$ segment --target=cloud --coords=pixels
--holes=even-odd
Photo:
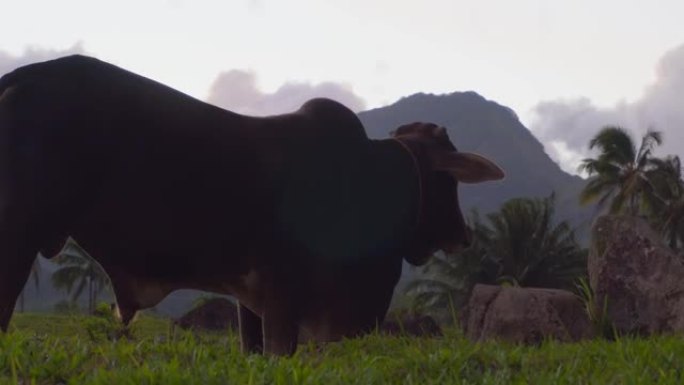
[[[576,167],[582,158],[591,155],[587,147],[589,140],[605,125],[619,125],[630,131],[637,143],[648,128],[663,131],[664,143],[657,151],[659,155],[674,154],[684,158],[684,149],[680,144],[684,142],[684,106],[681,101],[684,94],[684,44],[668,52],[660,59],[656,68],[656,78],[654,83],[645,88],[641,96],[632,102],[621,102],[609,108],[599,108],[586,98],[570,100],[543,101],[534,108],[534,118],[530,128],[544,144],[549,155],[561,164],[566,171],[576,173]]]
[[[211,87],[208,102],[229,110],[242,114],[260,116],[279,114],[295,111],[307,100],[317,97],[324,97],[336,100],[356,112],[366,109],[364,100],[354,93],[350,86],[333,82],[326,82],[315,84],[300,82],[289,82],[284,84],[273,93],[265,93],[258,88],[256,75],[252,72],[233,70],[220,74]]]
[[[83,54],[84,52],[81,43],[77,43],[73,46],[65,50],[54,50],[38,48],[28,48],[19,56],[14,56],[4,51],[0,51],[0,76],[22,66],[36,62],[40,62],[74,54]]]

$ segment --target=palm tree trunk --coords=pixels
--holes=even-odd
[[[92,304],[93,291],[92,289],[93,285],[92,274],[89,278],[88,289],[89,294],[88,295],[88,304],[89,314],[93,314],[94,312],[94,310]]]
[[[638,213],[636,202],[636,194],[632,194],[632,195],[630,198],[630,206],[631,216],[636,217]]]
[[[668,241],[669,247],[673,250],[677,250],[677,238],[675,232],[668,229],[664,230],[669,233],[668,236]]]
[[[99,289],[100,282],[97,279],[94,283],[93,300],[93,309],[96,309],[97,307],[97,301]]]

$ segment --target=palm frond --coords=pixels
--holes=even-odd
[[[635,145],[631,137],[624,128],[616,126],[607,126],[600,130],[598,134],[589,141],[589,149],[597,148],[604,156],[603,160],[612,163],[623,165],[630,164],[634,162],[637,153]]]
[[[644,168],[655,146],[662,144],[662,133],[659,131],[648,130],[646,134],[642,138],[641,144],[635,159],[638,166],[638,168]]]
[[[77,266],[64,266],[59,269],[53,273],[51,277],[53,285],[57,288],[61,288],[65,289],[67,293],[71,292],[74,285],[77,280],[84,276],[84,271],[81,267]]]
[[[599,200],[598,204],[601,206],[604,204],[606,198],[601,198],[601,197],[614,195],[616,190],[617,180],[599,177],[592,177],[580,194],[579,200],[581,204],[585,205],[594,201]]]
[[[71,300],[72,302],[76,302],[80,297],[83,293],[88,282],[88,281],[87,277],[83,276],[79,277],[78,285],[71,295]]]

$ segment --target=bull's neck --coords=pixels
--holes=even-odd
[[[402,148],[407,156],[412,160],[412,171],[415,178],[414,182],[416,191],[415,198],[416,203],[415,222],[415,227],[419,228],[424,219],[425,210],[424,201],[426,192],[425,179],[426,169],[419,159],[423,159],[423,157],[419,157],[419,153],[418,149],[412,148],[411,143],[395,138],[390,139]]]
[[[421,162],[421,157],[411,148],[411,144],[395,139],[375,140],[376,168],[374,172],[377,178],[373,183],[381,189],[389,192],[385,197],[393,210],[403,211],[401,227],[413,232],[420,228],[425,214],[424,199],[426,191],[423,175],[427,170]]]
[[[395,188],[390,191],[404,191],[408,193],[402,195],[402,202],[396,201],[392,203],[395,208],[409,210],[410,213],[401,224],[401,231],[403,238],[396,244],[401,246],[401,254],[408,262],[415,265],[420,263],[433,252],[431,243],[430,215],[429,199],[432,194],[430,181],[431,177],[431,169],[428,156],[420,145],[409,140],[388,139],[383,141],[381,147],[386,147],[384,151],[379,151],[381,156],[386,157],[385,167],[392,170],[395,175],[394,184]]]

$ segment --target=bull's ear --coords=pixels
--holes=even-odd
[[[478,154],[463,152],[452,152],[441,154],[433,159],[435,169],[449,172],[452,176],[460,182],[467,183],[478,183],[503,179],[505,175],[503,170],[494,162]]]

